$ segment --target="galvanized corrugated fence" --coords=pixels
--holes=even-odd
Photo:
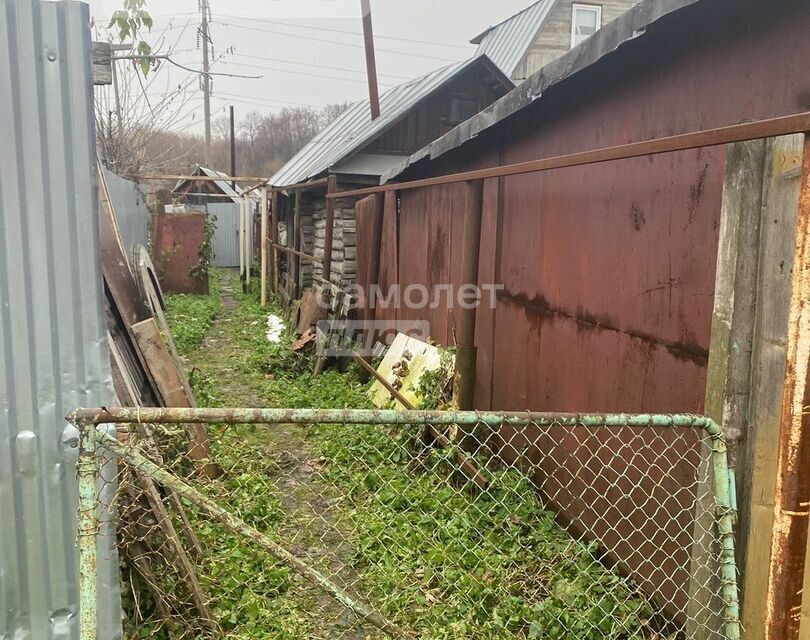
[[[104,168],[103,172],[110,198],[116,217],[122,241],[128,256],[132,259],[134,248],[138,245],[148,247],[148,240],[149,212],[147,207],[146,196],[137,184],[123,178]]]
[[[231,202],[224,202],[220,203],[207,203],[206,208],[209,215],[216,218],[216,229],[213,240],[214,254],[213,264],[217,267],[236,267],[240,266],[239,253],[239,240],[238,236],[240,215],[240,204]],[[248,223],[248,233],[251,240],[248,246],[252,246],[253,225]],[[248,218],[252,221],[252,217]]]
[[[103,308],[98,238],[89,13],[86,5],[75,2],[42,2],[34,0],[0,0],[0,225],[0,554],[0,637],[44,640],[77,638],[79,598],[75,508],[77,503],[76,464],[78,432],[62,418],[71,405],[112,402],[112,392]],[[109,537],[99,551],[98,575],[101,587],[98,605],[100,637],[114,639],[121,635],[118,568]]]

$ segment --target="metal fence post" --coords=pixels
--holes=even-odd
[[[715,496],[717,524],[720,547],[720,565],[725,624],[725,635],[728,640],[739,640],[741,636],[740,614],[735,547],[734,523],[735,513],[731,496],[731,477],[729,471],[726,440],[722,428],[712,420],[707,423],[706,431],[712,440],[713,491]]]
[[[76,425],[80,431],[77,469],[79,500],[77,520],[77,540],[79,552],[79,585],[80,589],[79,614],[80,640],[97,640],[97,538],[98,524],[96,514],[96,472],[97,468],[96,457],[96,425],[80,420]]]

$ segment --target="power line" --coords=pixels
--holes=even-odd
[[[300,39],[301,35],[249,26],[217,21],[218,24],[235,28],[262,33],[285,36]],[[420,54],[410,52],[379,48],[377,48],[377,52],[383,52],[401,55],[410,57],[450,62],[458,62],[458,59],[447,58]],[[309,37],[308,40],[349,47],[364,49],[364,45],[352,43],[343,42],[321,38]]]
[[[290,106],[307,107],[309,108],[322,109],[322,106],[309,103],[292,102],[260,97],[261,96],[248,96],[237,94],[218,92],[217,95],[250,100],[266,103],[273,103],[281,105]]]
[[[299,24],[287,22],[226,14],[218,14],[226,18],[242,20],[311,30],[344,34],[362,36],[362,32]],[[474,45],[443,42],[408,38],[397,36],[381,35],[375,33],[375,38],[418,44],[424,44],[468,50],[474,48]],[[165,14],[158,14],[152,15],[152,18],[166,18],[183,17],[192,15],[196,15],[196,12],[181,12],[183,13]],[[109,22],[109,19],[98,19],[103,22]]]
[[[221,61],[220,64],[271,71],[290,74],[300,76],[305,76],[333,80],[343,82],[352,82],[365,85],[367,81],[350,78],[345,78],[322,74],[313,73],[265,66],[255,65],[239,62],[235,62]],[[386,84],[381,85],[388,88],[394,85]]]
[[[233,19],[247,20],[251,22],[257,22],[304,29],[352,35],[363,36],[362,32],[344,30],[278,21],[225,14],[219,14],[223,17]],[[442,42],[381,35],[375,33],[375,38],[418,44],[424,44],[469,50],[475,47],[472,45],[464,45]]]
[[[365,71],[340,67],[336,67],[311,63],[303,63],[277,58],[267,57],[235,53],[230,54],[234,56],[258,60],[276,62],[295,65],[336,71],[340,71],[365,75]],[[382,77],[386,77],[398,80],[406,81],[412,79],[408,77],[390,74],[378,74]]]

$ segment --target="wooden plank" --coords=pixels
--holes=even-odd
[[[804,573],[810,521],[810,399],[810,138],[806,137],[803,146],[801,177],[792,262],[785,376],[781,406],[774,516],[767,597],[765,639],[770,640],[798,640],[803,597]]]
[[[739,482],[744,483],[747,475],[743,465],[738,464],[738,449],[748,423],[748,411],[750,399],[751,357],[755,323],[764,172],[767,150],[766,140],[729,144],[726,153],[726,170],[721,211],[714,303],[705,403],[705,413],[724,427],[728,443],[730,468],[735,469]],[[706,533],[714,530],[712,495],[710,491],[700,492],[705,498],[696,506],[689,603],[687,637],[698,639],[709,637],[709,630],[722,627],[722,602],[716,602],[722,588],[719,579],[712,570],[710,559],[711,545]],[[700,468],[700,482],[705,485],[712,482],[710,464]],[[704,451],[703,460],[710,460],[709,451]]]
[[[261,288],[261,307],[267,307],[268,266],[268,257],[267,253],[268,245],[268,197],[267,188],[263,187],[261,194]]]
[[[92,70],[93,84],[97,86],[112,85],[113,81],[112,76],[112,47],[110,43],[98,42],[92,42]]]
[[[157,386],[164,406],[169,407],[191,407],[191,403],[185,392],[183,383],[174,362],[165,347],[157,324],[152,317],[131,327],[144,359]],[[187,453],[190,459],[197,462],[199,472],[208,477],[213,477],[217,475],[216,467],[210,461],[210,446],[206,429],[202,424],[188,425],[189,437],[189,444]]]
[[[765,594],[767,590],[775,494],[780,420],[787,354],[787,337],[796,224],[799,197],[800,173],[803,135],[781,137],[768,142],[762,202],[759,272],[757,282],[756,323],[752,352],[751,394],[744,458],[738,462],[747,470],[739,489],[739,546],[738,559],[742,574],[742,620],[747,639],[760,640],[765,634]]]
[[[807,558],[805,569],[804,590],[804,599],[803,604],[799,640],[810,640],[810,539],[808,539]]]
[[[292,249],[297,252],[301,252],[301,191],[296,191],[294,197],[294,209],[292,231]],[[293,287],[291,295],[294,299],[299,296],[301,283],[300,278],[300,256],[297,254],[292,254],[292,269]]]
[[[269,240],[274,246],[271,256],[272,285],[273,291],[277,293],[280,288],[280,255],[278,251],[275,247],[278,243],[278,230],[280,218],[280,211],[281,201],[279,193],[274,193],[273,197],[270,223]]]

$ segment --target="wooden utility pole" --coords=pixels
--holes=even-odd
[[[374,44],[372,20],[371,15],[370,0],[361,0],[361,6],[363,17],[363,27],[369,94],[369,100],[372,120],[377,119],[380,115],[380,106],[379,93]]]
[[[208,0],[200,0],[201,16],[201,35],[203,51],[203,67],[202,74],[204,106],[205,148],[205,157],[206,167],[211,167],[212,162],[211,147],[211,118],[210,95],[211,90],[210,77],[210,71],[209,48],[210,41],[208,20],[209,16]]]
[[[231,169],[231,176],[236,176],[236,155],[235,132],[235,121],[234,106],[230,105],[229,111],[230,117],[230,147]],[[236,183],[234,179],[231,184],[232,189],[236,190]]]

